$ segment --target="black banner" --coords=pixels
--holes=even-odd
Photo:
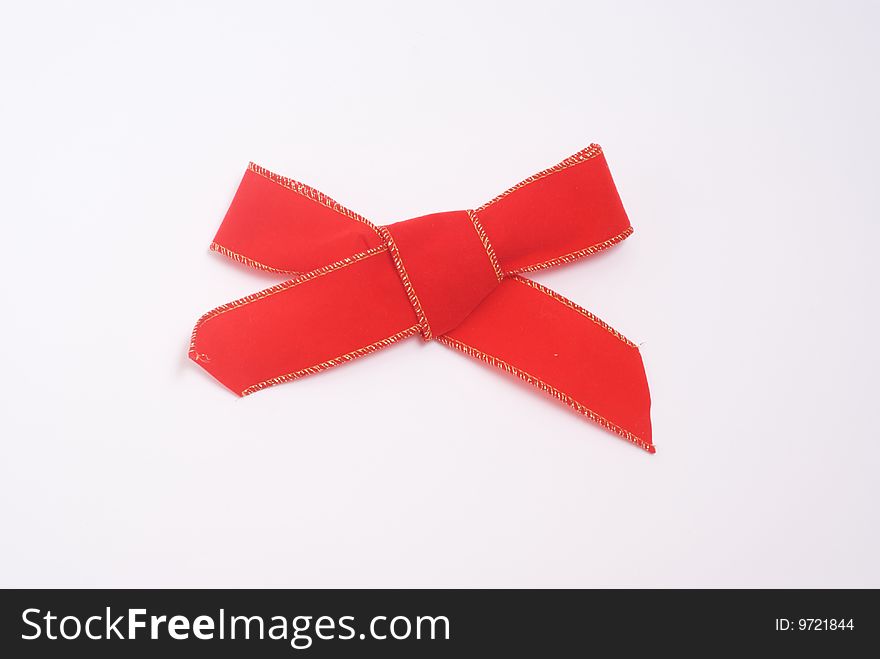
[[[419,657],[459,656],[479,652],[510,653],[521,656],[577,656],[611,647],[618,652],[696,650],[713,653],[719,650],[799,651],[808,649],[838,652],[874,646],[880,639],[880,609],[877,591],[869,590],[8,590],[0,592],[0,649],[6,657],[61,657],[76,653],[91,657],[191,657],[195,656],[308,657],[382,656]]]

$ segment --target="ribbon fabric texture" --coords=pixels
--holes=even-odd
[[[379,227],[312,188],[250,163],[210,248],[241,263],[286,277],[284,282],[213,309],[199,319],[192,334],[189,356],[229,389],[242,396],[339,365],[419,333],[527,381],[607,429],[651,453],[650,395],[638,346],[585,309],[522,275],[598,253],[633,233],[600,147],[594,144],[557,164],[528,178],[476,209],[437,213]]]

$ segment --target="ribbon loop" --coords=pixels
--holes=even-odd
[[[366,219],[318,191],[302,183],[274,173],[250,162],[231,204],[211,244],[212,249],[240,263],[262,270],[288,275],[307,273],[382,244],[378,228]]]

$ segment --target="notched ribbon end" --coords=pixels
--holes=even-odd
[[[635,445],[650,454],[656,454],[656,448],[652,441],[651,434],[652,436],[650,425],[646,434],[644,432],[642,437],[635,436],[629,437],[624,437]]]
[[[198,325],[197,325],[192,337],[188,355],[189,359],[202,368],[202,370],[238,397],[242,397],[251,392],[243,391],[239,391],[226,382],[213,371],[212,367],[216,366],[209,355],[196,349],[196,338],[198,330]]]

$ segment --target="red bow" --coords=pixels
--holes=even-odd
[[[652,453],[649,392],[638,347],[588,311],[521,274],[591,256],[633,233],[599,145],[592,146],[525,180],[475,210],[439,213],[379,227],[310,187],[250,164],[210,248],[242,263],[291,277],[288,281],[213,309],[198,320],[192,336],[189,356],[230,389],[242,396],[346,362],[418,333],[513,374],[573,407],[576,411]]]

